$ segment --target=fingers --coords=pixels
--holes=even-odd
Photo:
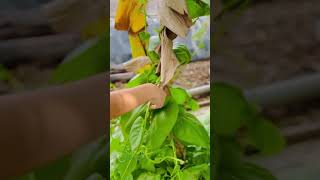
[[[151,106],[149,106],[153,109],[158,109],[163,107],[167,93],[163,90],[161,88],[157,88],[157,91],[155,93],[155,98],[153,98],[151,102]]]
[[[159,108],[155,105],[151,105],[150,108],[153,109],[157,109]]]

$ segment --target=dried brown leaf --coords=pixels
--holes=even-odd
[[[151,64],[151,62],[148,56],[143,56],[139,57],[132,59],[131,60],[126,62],[122,64],[125,70],[129,72],[135,72],[139,70],[147,65]]]
[[[182,15],[187,14],[188,16],[188,12],[186,2],[185,0],[165,0],[167,4],[167,6],[174,10],[175,11]]]
[[[170,7],[173,5],[173,2],[169,3],[170,0],[162,0],[160,1],[159,2],[158,11],[160,19],[160,23],[166,27],[179,36],[185,38],[187,35],[191,26],[190,24],[191,20],[187,20],[188,16],[187,14],[180,14],[178,11],[183,11],[185,11],[180,9],[183,7],[174,8],[178,10],[176,11]],[[169,4],[170,6],[167,5]]]
[[[173,49],[173,44],[172,40],[167,37],[167,31],[166,27],[161,33],[161,56],[160,60],[161,66],[161,71],[160,78],[161,82],[161,87],[163,87],[167,85],[173,77],[177,68],[179,65],[179,63],[172,49]]]

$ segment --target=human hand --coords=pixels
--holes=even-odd
[[[149,83],[147,84],[145,84],[145,85],[147,89],[146,93],[149,93],[150,95],[150,100],[151,106],[149,106],[153,109],[158,109],[162,107],[163,107],[167,94],[164,90],[157,86],[153,84]]]

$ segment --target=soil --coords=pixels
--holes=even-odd
[[[226,16],[222,21],[215,24],[216,29],[215,38],[215,52],[213,65],[215,70],[214,73],[215,80],[223,80],[236,85],[245,89],[249,89],[257,86],[270,84],[274,82],[294,78],[303,75],[311,74],[320,72],[320,22],[319,18],[320,14],[320,1],[316,0],[299,1],[295,0],[291,1],[287,0],[267,1],[255,4],[239,14]],[[300,123],[310,122],[311,123],[320,120],[320,99],[316,99],[311,102],[300,103],[284,106],[280,106],[269,108],[264,110],[264,114],[281,127],[296,125]]]
[[[320,1],[316,0],[298,1],[278,0],[276,1],[267,1],[263,3],[259,3],[246,10],[240,15],[229,15],[220,22],[215,25],[217,29],[215,46],[216,50],[214,66],[215,70],[214,74],[217,79],[222,79],[227,80],[242,87],[249,88],[259,85],[273,83],[271,82],[282,80],[320,71],[320,22],[319,18],[320,14]]]
[[[210,61],[208,60],[204,60],[206,61],[196,61],[186,65],[178,76],[174,83],[175,85],[184,87],[184,88],[188,89],[197,87],[209,84],[210,82]]]
[[[240,13],[226,16],[222,21],[215,24],[216,31],[214,44],[215,52],[213,65],[215,70],[214,73],[215,80],[223,80],[236,85],[245,89],[249,89],[257,86],[270,84],[279,81],[293,78],[304,75],[316,73],[320,73],[320,1],[316,0],[265,0],[261,3],[257,3]],[[263,110],[263,114],[279,126],[284,134],[291,128],[292,132],[305,131],[302,129],[313,129],[311,133],[298,136],[302,136],[293,144],[289,144],[283,152],[276,156],[265,157],[260,161],[262,165],[272,171],[275,176],[279,179],[287,180],[292,179],[318,179],[319,175],[319,166],[315,164],[319,155],[309,150],[316,149],[319,145],[319,129],[317,125],[320,119],[320,97],[309,102],[303,102],[282,106],[274,106]]]

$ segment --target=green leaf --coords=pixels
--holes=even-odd
[[[152,51],[148,51],[147,54],[150,59],[153,63],[158,63],[160,59],[160,55],[158,54],[153,50]]]
[[[203,16],[210,15],[210,8],[209,4],[205,3],[207,1],[203,0],[186,0],[189,16],[189,17],[193,19],[198,17]]]
[[[241,90],[229,85],[222,83],[215,83],[211,86],[213,87],[212,96],[212,109],[213,113],[211,114],[212,118],[212,126],[215,132],[219,135],[234,135],[239,128],[243,125],[245,121],[251,119],[253,115],[251,109],[243,95]]]
[[[189,96],[189,95],[186,90],[183,89],[178,87],[172,87],[169,89],[172,97],[176,102],[176,103],[181,105],[185,103],[188,100]]]
[[[155,172],[155,168],[154,164],[151,160],[144,156],[142,158],[141,156],[140,163],[139,162],[141,169],[143,169],[151,172]]]
[[[196,99],[190,98],[188,102],[187,100],[187,107],[191,109],[191,111],[195,111],[199,109],[200,107],[198,101],[194,100]]]
[[[243,153],[241,147],[236,143],[234,139],[230,138],[219,137],[218,145],[219,149],[219,169],[218,171],[222,169],[233,169],[241,167],[243,162],[242,163]],[[220,173],[218,172],[217,172],[218,174]]]
[[[183,44],[179,43],[175,43],[173,49],[174,52],[177,58],[181,65],[182,64],[186,64],[190,62],[191,60],[191,55],[187,47]]]
[[[218,178],[222,180],[232,180],[230,179],[239,180],[277,180],[269,171],[263,168],[251,163],[244,163],[242,166],[235,169],[222,169],[222,176]]]
[[[147,143],[147,144],[152,150],[160,148],[172,130],[177,121],[179,110],[179,105],[174,101],[170,100],[164,107],[155,111],[154,114],[150,127],[148,130],[148,136],[146,137]]]
[[[110,138],[110,154],[114,153],[112,152],[117,152],[121,150],[121,143],[120,138]]]
[[[53,83],[62,83],[79,80],[90,76],[98,73],[105,72],[108,70],[109,65],[107,49],[109,48],[108,45],[107,38],[104,36],[98,39],[89,41],[84,45],[77,49],[69,56],[64,60],[64,63],[60,64],[58,68],[54,71],[52,80],[50,81]]]
[[[147,83],[148,79],[148,74],[144,72],[144,73],[137,74],[137,75],[135,76],[127,83],[126,87],[129,88],[135,87],[145,83]]]
[[[0,80],[3,81],[7,81],[11,79],[12,77],[12,75],[9,70],[5,68],[1,63],[0,65]]]
[[[174,153],[172,148],[168,146],[165,146],[160,149],[156,149],[155,157],[154,160],[157,161],[161,161],[165,160],[165,157],[174,157]]]
[[[142,175],[141,173],[137,179],[138,180],[161,180],[161,176],[159,174],[149,173],[142,173]]]
[[[50,164],[40,168],[33,171],[33,173],[32,177],[35,178],[32,180],[45,179],[50,180],[63,179],[65,175],[70,167],[71,163],[71,159],[70,155],[68,155],[64,157],[57,160]]]
[[[211,177],[214,177],[212,178],[217,179],[219,171],[219,169],[221,162],[221,150],[218,136],[213,132],[211,132],[212,140],[213,141],[210,141],[211,148],[210,155],[212,157],[211,166],[212,170]]]
[[[139,37],[141,41],[142,40],[144,42],[148,42],[150,38],[150,33],[146,32],[147,31],[143,31],[139,33]]]
[[[262,118],[258,119],[256,119],[256,121],[249,126],[249,134],[250,138],[256,146],[261,152],[261,153],[271,155],[269,154],[274,154],[280,152],[284,148],[286,143],[284,138],[281,134],[280,130],[276,127],[270,122]]]
[[[182,171],[181,175],[180,173],[180,178],[183,180],[190,180],[203,179],[200,177],[206,177],[206,180],[209,180],[209,178],[207,174],[209,174],[209,165],[207,164],[201,164],[203,165],[199,165],[188,168]]]
[[[135,121],[132,126],[130,132],[129,137],[132,151],[136,150],[139,146],[141,142],[144,129],[144,120],[140,115]]]
[[[131,173],[136,169],[137,165],[137,157],[133,153],[125,152],[127,153],[123,153],[119,159],[118,164],[118,171],[120,175],[120,180],[126,180],[126,178],[133,179]]]
[[[106,168],[105,164],[106,164],[109,157],[109,153],[107,153],[106,148],[106,138],[104,137],[97,141],[83,147],[74,153],[72,154],[71,165],[71,166],[68,172],[65,177],[66,180],[72,180],[85,179],[91,174],[96,172],[106,176]]]
[[[140,105],[132,111],[125,114],[120,117],[120,121],[121,129],[125,138],[127,138],[130,133],[131,128],[134,122],[138,117],[143,115],[145,113],[147,106],[145,105]]]
[[[189,113],[184,111],[183,109],[180,109],[179,113],[178,120],[173,130],[174,135],[183,143],[187,145],[194,145],[202,147],[209,149],[210,147],[210,139],[208,133],[204,127],[196,117]]]

